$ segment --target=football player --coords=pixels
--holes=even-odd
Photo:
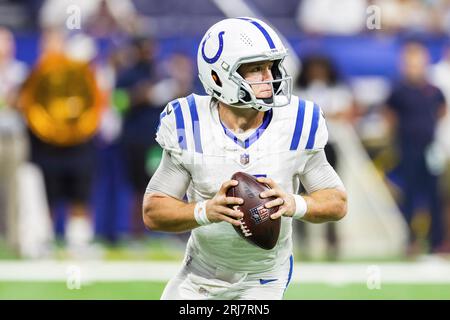
[[[283,65],[287,50],[274,30],[264,22],[251,18],[233,18],[220,21],[208,30],[199,45],[197,59],[200,78],[208,96],[193,95],[170,102],[161,114],[156,140],[164,150],[160,166],[149,182],[143,202],[143,221],[149,229],[170,232],[191,231],[182,268],[167,285],[161,299],[281,299],[289,283],[293,270],[292,241],[292,220],[296,219],[316,223],[341,220],[347,212],[346,193],[340,178],[328,163],[323,150],[328,138],[326,123],[320,108],[314,102],[303,100],[291,94],[292,82]],[[270,217],[274,219],[281,218],[281,229],[277,244],[272,250],[264,250],[244,240],[232,227],[240,225],[241,212],[229,208],[242,203],[243,199],[226,196],[227,189],[239,183],[229,178],[239,170],[256,176],[260,182],[267,184],[272,188],[260,194],[263,198],[273,196],[277,198],[267,203],[265,207],[279,206],[279,210]],[[300,184],[305,188],[306,194],[298,195]],[[186,194],[188,201],[182,201]]]

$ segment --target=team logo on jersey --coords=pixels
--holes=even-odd
[[[242,165],[246,165],[248,164],[250,159],[249,158],[249,154],[247,153],[243,153],[245,154],[241,154],[240,157],[240,162]]]
[[[250,209],[250,213],[252,218],[255,222],[255,224],[258,224],[263,222],[267,220],[270,216],[269,209],[265,208],[264,205],[263,205]]]

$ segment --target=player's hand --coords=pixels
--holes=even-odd
[[[269,178],[257,178],[259,182],[267,184],[271,189],[260,193],[261,198],[275,197],[277,198],[266,203],[265,206],[267,208],[271,208],[279,205],[279,208],[277,212],[271,215],[271,219],[275,219],[285,216],[292,217],[295,212],[296,208],[295,200],[292,194],[286,192],[271,179]]]
[[[209,221],[214,222],[218,222],[225,221],[230,223],[235,226],[240,226],[240,222],[239,219],[243,217],[243,213],[240,211],[232,209],[227,206],[232,205],[240,205],[244,203],[243,199],[235,197],[227,197],[226,195],[227,191],[230,187],[238,185],[238,181],[234,180],[228,180],[222,184],[221,188],[214,197],[206,202],[206,214]]]

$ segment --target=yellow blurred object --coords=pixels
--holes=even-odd
[[[24,85],[21,93],[19,102],[29,126],[33,133],[46,143],[59,146],[72,146],[83,143],[95,134],[99,125],[101,113],[101,94],[96,83],[95,74],[88,63],[72,60],[61,54],[52,53],[43,56],[37,64]]]
[[[427,236],[430,231],[431,220],[430,219],[430,213],[427,211],[423,209],[419,209],[415,214],[411,223],[412,232],[416,235],[417,238],[421,240],[426,239]]]

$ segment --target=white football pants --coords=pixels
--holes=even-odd
[[[216,299],[225,300],[281,300],[292,276],[293,266],[293,258],[292,255],[276,270],[260,273],[240,273],[230,270],[225,270],[205,264],[199,261],[195,257],[187,256],[184,261],[181,269],[174,278],[169,281],[161,297],[162,300],[212,300]]]

